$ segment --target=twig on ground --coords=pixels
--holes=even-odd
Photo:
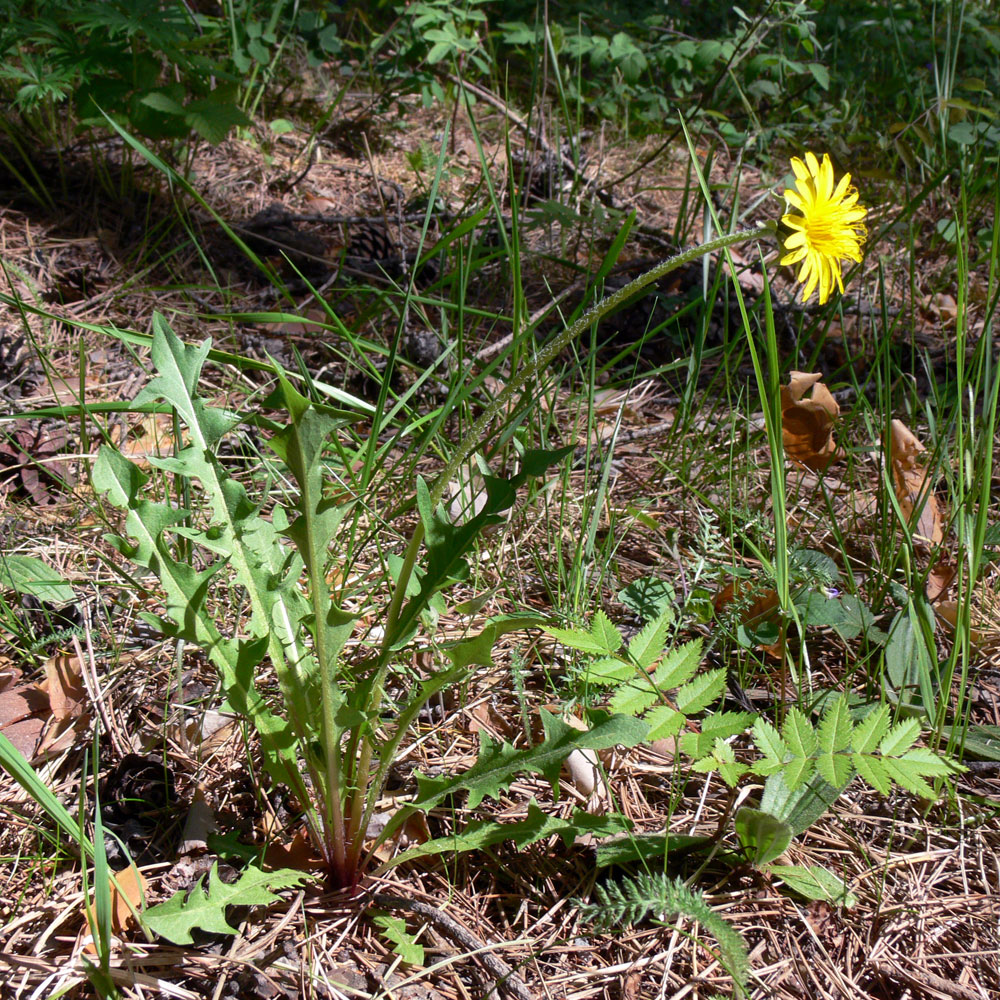
[[[535,996],[512,968],[498,956],[486,949],[485,943],[452,917],[436,907],[419,900],[410,899],[388,894],[374,893],[371,900],[377,905],[389,909],[404,909],[427,920],[435,929],[475,955],[483,965],[497,980],[498,987],[519,1000],[535,1000]]]

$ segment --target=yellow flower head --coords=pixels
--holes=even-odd
[[[807,301],[815,288],[819,286],[819,304],[826,304],[834,285],[843,293],[841,259],[862,261],[861,245],[868,234],[864,222],[868,211],[858,204],[858,192],[851,184],[851,175],[846,173],[834,187],[833,165],[828,154],[824,154],[821,164],[812,152],[807,152],[804,161],[794,156],[791,161],[797,190],[785,190],[784,196],[789,206],[797,212],[783,215],[781,222],[794,231],[784,242],[785,254],[780,260],[781,265],[792,265],[802,262],[796,279],[804,286],[800,301]]]

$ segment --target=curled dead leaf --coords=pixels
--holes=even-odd
[[[738,602],[740,609],[739,618],[742,625],[755,629],[766,623],[780,624],[777,612],[780,606],[779,594],[772,588],[760,588],[751,581],[731,580],[717,592],[713,604],[717,615],[734,602]],[[784,646],[783,631],[779,630],[779,635],[776,642],[759,646],[770,656],[779,659],[784,656]]]
[[[901,510],[912,530],[914,540],[926,547],[939,544],[943,539],[943,521],[938,502],[932,491],[932,485],[921,456],[927,450],[909,428],[899,420],[895,419],[891,423],[890,460],[895,495]]]
[[[786,454],[790,459],[816,471],[822,471],[835,459],[842,455],[834,442],[833,427],[839,412],[839,405],[821,380],[821,373],[807,373],[792,371],[788,385],[781,388],[782,426],[783,445]],[[803,398],[811,388],[811,398]]]
[[[52,716],[59,722],[82,715],[87,698],[87,693],[82,677],[81,662],[77,656],[63,654],[50,657],[44,665],[45,679],[40,688],[48,695]]]
[[[1000,607],[995,607],[992,616],[980,609],[974,611],[969,630],[969,639],[972,645],[980,650],[987,649],[995,649],[1000,643],[1000,620],[997,616]],[[958,628],[959,608],[958,602],[953,600],[940,600],[934,606],[935,615],[954,632]]]
[[[116,872],[110,880],[111,906],[111,931],[118,938],[124,937],[127,932],[138,925],[134,912],[141,909],[147,888],[147,880],[140,870],[133,866]],[[92,898],[87,901],[84,913],[87,929],[96,925],[96,917]],[[91,938],[84,946],[84,952],[96,956],[96,948]]]
[[[945,596],[957,574],[957,567],[955,563],[940,558],[931,569],[925,582],[925,595],[932,604]]]
[[[44,665],[45,679],[38,687],[48,698],[52,721],[37,749],[38,753],[58,753],[72,746],[80,732],[89,724],[90,718],[88,695],[82,677],[82,664],[76,655],[61,654],[49,658]]]

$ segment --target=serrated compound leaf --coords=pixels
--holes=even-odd
[[[846,697],[841,694],[824,712],[817,729],[818,742],[821,750],[827,754],[840,752],[848,748],[851,744],[853,725]]]
[[[767,812],[749,807],[742,807],[737,812],[734,819],[734,829],[750,864],[758,867],[769,863],[777,858],[788,848],[794,832],[787,823]]]
[[[907,751],[900,759],[921,768],[921,773],[926,777],[946,776],[954,772],[956,767],[929,748],[918,747]]]
[[[584,673],[584,679],[587,683],[605,686],[621,683],[634,676],[636,671],[634,666],[616,657],[601,657],[587,664]]]
[[[599,610],[595,613],[591,627],[591,633],[596,642],[601,646],[602,651],[613,655],[623,644],[623,637],[618,629],[603,611]]]
[[[726,668],[718,668],[701,674],[679,689],[676,696],[676,703],[679,710],[686,715],[690,715],[702,710],[712,703],[720,698],[724,690],[726,681]]]
[[[605,645],[596,639],[590,632],[574,629],[566,629],[547,627],[544,631],[562,645],[586,653],[594,655],[607,655],[608,651]]]
[[[817,737],[812,725],[802,711],[794,707],[789,710],[783,727],[782,734],[789,751],[797,758],[810,758],[816,750],[817,742]]]
[[[744,733],[757,719],[756,714],[748,712],[728,712],[717,712],[702,720],[701,727],[703,733],[714,739],[718,738],[725,739]]]
[[[850,756],[843,753],[828,753],[821,750],[816,762],[817,773],[828,783],[838,789],[844,789],[853,775],[853,767]]]
[[[762,757],[753,763],[750,769],[753,774],[766,777],[779,772],[785,767],[783,762],[772,758]]]
[[[765,718],[759,718],[754,722],[753,729],[754,740],[758,750],[765,756],[779,765],[784,761],[789,751],[776,727]],[[754,767],[755,773],[762,773]]]
[[[225,920],[225,911],[228,906],[268,905],[278,899],[275,890],[297,886],[310,877],[306,872],[288,869],[266,872],[254,867],[247,868],[233,884],[226,884],[219,878],[217,862],[208,873],[208,890],[203,887],[203,878],[187,893],[182,890],[163,903],[147,908],[143,918],[152,931],[177,945],[193,944],[191,932],[196,928],[212,933],[233,934],[238,932]]]
[[[879,753],[884,757],[891,757],[901,755],[911,747],[920,734],[921,725],[919,718],[911,718],[902,721],[893,726],[879,744]]]
[[[621,685],[615,692],[609,702],[609,706],[613,712],[634,716],[641,714],[660,700],[660,693],[651,678],[643,672],[637,674],[633,672],[632,678]]]
[[[486,797],[498,798],[516,776],[523,773],[537,773],[543,775],[557,793],[559,773],[564,759],[575,749],[603,750],[618,745],[629,747],[636,746],[645,739],[649,727],[643,721],[614,714],[584,733],[574,729],[542,709],[540,713],[546,735],[542,743],[524,750],[515,749],[511,744],[494,742],[485,731],[480,731],[480,752],[476,763],[468,770],[458,775],[432,778],[417,773],[418,793],[411,807],[428,810],[455,791],[469,790],[469,808],[474,808]]]
[[[740,780],[750,769],[747,765],[740,762],[727,762],[719,763],[719,773],[729,788],[735,789]]]
[[[923,799],[932,800],[937,797],[933,789],[924,779],[925,772],[921,762],[910,760],[905,757],[885,757],[882,762],[889,777],[900,786],[911,793]]]
[[[892,782],[881,760],[868,754],[856,753],[852,756],[852,762],[860,777],[871,787],[881,795],[887,796],[891,790]]]
[[[646,739],[650,742],[675,736],[687,721],[685,715],[669,706],[661,705],[652,707],[645,715],[644,719],[649,726],[649,730]]]
[[[656,685],[662,690],[667,690],[678,687],[690,679],[694,674],[702,659],[702,639],[695,639],[672,650],[664,657],[654,674]]]
[[[251,121],[239,107],[230,102],[213,100],[211,96],[191,103],[185,107],[184,118],[190,128],[212,145],[217,145],[223,141],[232,128],[252,125]]]
[[[673,622],[673,613],[668,609],[643,627],[630,641],[628,649],[630,657],[643,669],[649,668],[662,653],[666,637]]]
[[[575,809],[570,819],[544,812],[533,799],[528,805],[527,818],[516,822],[502,822],[492,819],[473,821],[451,835],[433,839],[408,849],[395,857],[379,871],[416,858],[485,849],[501,843],[508,843],[520,849],[553,836],[559,836],[568,848],[580,835],[605,838],[630,830],[633,825],[626,818],[616,814],[594,815],[583,809]]]
[[[883,705],[872,711],[855,727],[851,742],[852,749],[856,752],[862,754],[871,754],[889,730],[889,705]]]
[[[786,763],[782,773],[790,790],[794,791],[808,781],[815,769],[815,763],[811,758],[794,757]]]

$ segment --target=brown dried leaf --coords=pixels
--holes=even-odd
[[[47,698],[35,685],[19,683],[21,672],[15,667],[5,669],[0,683],[0,731],[27,760],[34,758],[39,738],[44,727],[44,716],[48,710]]]
[[[110,882],[112,913],[111,928],[114,935],[122,938],[127,931],[138,925],[133,910],[140,910],[147,887],[147,881],[142,872],[132,866],[115,873]],[[84,916],[88,928],[96,923],[96,915],[93,908],[93,898],[86,905]],[[84,945],[84,951],[92,955],[96,954],[96,947],[91,939]]]
[[[45,679],[39,686],[47,695],[52,715],[58,722],[81,717],[87,700],[87,692],[82,679],[80,659],[74,655],[61,654],[49,658],[44,665]]]
[[[957,567],[955,563],[944,560],[938,560],[929,572],[925,585],[925,593],[928,600],[933,603],[944,597],[951,585],[957,573]]]
[[[391,860],[399,850],[404,850],[412,846],[427,843],[432,837],[425,813],[420,812],[409,814],[402,826],[391,837],[374,848],[373,855],[379,862],[385,863]],[[374,813],[366,831],[366,838],[371,840],[379,835],[398,810],[395,809]]]
[[[786,454],[790,459],[816,471],[822,471],[835,459],[841,456],[834,441],[833,426],[839,414],[839,406],[827,388],[820,381],[822,374],[792,371],[789,385],[781,388],[783,446]],[[802,398],[811,388],[812,392],[809,399]]]
[[[82,680],[80,662],[78,657],[62,654],[50,658],[44,665],[46,677],[37,687],[48,699],[52,721],[37,749],[36,753],[58,753],[73,745],[79,732],[89,724],[88,695]]]
[[[894,419],[891,424],[890,459],[893,478],[894,491],[904,516],[912,528],[914,539],[925,546],[936,545],[943,540],[943,521],[937,500],[932,491],[928,475],[920,456],[926,449],[913,433],[900,421]],[[913,517],[915,510],[919,514],[915,522]]]
[[[199,785],[195,790],[182,833],[181,843],[178,848],[178,855],[191,854],[206,850],[208,839],[210,834],[218,831],[213,810],[207,801],[203,788]]]
[[[262,861],[265,868],[271,870],[290,868],[304,871],[317,872],[325,870],[326,864],[321,852],[313,846],[306,832],[300,831],[295,834],[291,842],[287,845],[272,841],[265,850]]]
[[[979,649],[995,648],[1000,641],[1000,629],[995,618],[991,621],[981,613],[973,612],[973,619],[969,629],[969,639],[972,645]],[[959,606],[957,601],[951,600],[940,600],[934,606],[934,610],[937,617],[948,625],[953,632],[958,626],[958,618]]]
[[[750,600],[740,615],[741,624],[755,627],[769,621],[777,621],[776,612],[780,604],[779,594],[772,588],[758,588],[749,581],[730,580],[716,595],[713,604],[717,615],[735,600]],[[771,656],[780,659],[784,654],[783,632],[776,643],[759,647]]]
[[[37,506],[45,506],[57,502],[56,493],[62,489],[62,484],[72,485],[74,479],[65,463],[50,460],[67,449],[69,440],[66,428],[42,422],[17,421],[6,427],[0,439],[0,496],[22,490]],[[49,485],[57,486],[57,492],[49,491]]]
[[[174,425],[170,414],[152,413],[143,415],[122,434],[117,446],[123,455],[129,458],[141,468],[149,468],[148,458],[171,454],[180,448],[175,443]]]

